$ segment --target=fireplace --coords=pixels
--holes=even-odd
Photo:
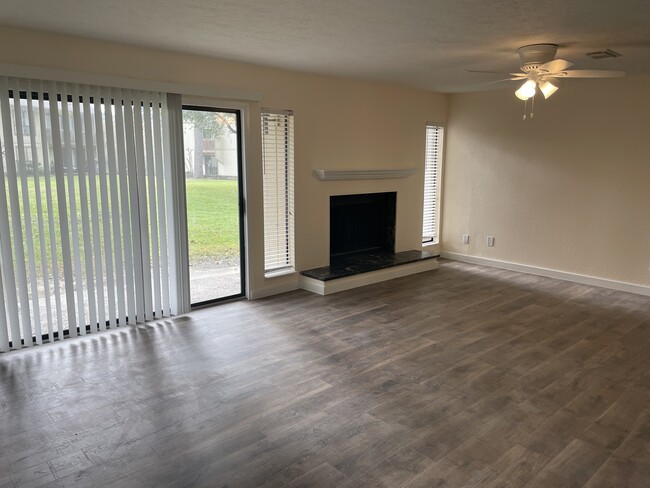
[[[396,217],[396,192],[353,194],[330,197],[330,261],[329,265],[301,271],[301,287],[323,295],[414,273],[437,268],[436,255],[418,250],[409,250],[395,253]]]
[[[330,265],[342,260],[347,260],[357,255],[381,253],[394,253],[395,247],[396,199],[396,192],[376,193],[330,196]]]

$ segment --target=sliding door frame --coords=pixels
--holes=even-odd
[[[191,309],[195,309],[226,301],[242,298],[250,298],[251,270],[251,247],[249,241],[249,216],[247,202],[248,189],[247,166],[247,136],[250,125],[250,106],[245,103],[237,103],[230,100],[221,100],[190,96],[182,96],[182,109],[189,109],[231,113],[237,114],[238,125],[237,129],[238,155],[238,170],[239,174],[238,189],[239,217],[241,277],[241,294],[210,300],[192,305]]]

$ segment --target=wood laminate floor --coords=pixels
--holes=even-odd
[[[650,486],[650,298],[484,267],[443,261],[439,270],[323,297],[302,290],[254,302],[234,302],[155,324],[124,329],[0,356],[0,487],[280,487],[553,487],[617,488]]]

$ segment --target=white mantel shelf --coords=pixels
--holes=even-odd
[[[320,169],[314,170],[314,176],[320,180],[324,181],[333,180],[358,180],[381,179],[390,179],[405,178],[410,176],[417,171],[415,168],[405,168],[403,169],[386,169],[364,170],[330,170]]]

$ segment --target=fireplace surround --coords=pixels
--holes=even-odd
[[[409,250],[395,253],[397,192],[330,195],[330,265],[301,271],[301,287],[323,295],[418,272],[427,271],[437,268],[437,255],[419,250]]]

